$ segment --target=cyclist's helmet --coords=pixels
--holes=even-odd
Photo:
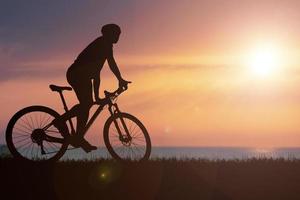
[[[107,24],[103,26],[101,30],[102,34],[105,36],[119,35],[121,32],[121,31],[120,27],[116,24]]]

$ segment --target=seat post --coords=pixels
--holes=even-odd
[[[64,97],[61,90],[60,92],[59,90],[59,94],[61,98],[63,105],[65,111],[68,112],[69,111]],[[74,135],[75,133],[75,129],[72,121],[71,118],[69,119],[68,120],[70,124],[71,130],[71,134]]]
[[[65,112],[66,111],[67,113],[68,109],[66,102],[62,93],[62,91],[59,91],[59,94],[61,98]]]

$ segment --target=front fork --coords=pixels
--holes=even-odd
[[[113,119],[114,124],[118,132],[120,140],[123,142],[128,142],[132,140],[132,138],[127,127],[125,122],[122,116],[120,114],[120,120],[123,127],[125,131],[127,137],[125,139],[124,137],[118,123],[116,118]],[[122,112],[119,109],[117,104],[111,104],[113,105],[109,107],[109,110],[112,116]]]

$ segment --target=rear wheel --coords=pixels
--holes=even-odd
[[[151,143],[149,135],[146,129],[142,123],[135,117],[127,113],[117,113],[119,114],[112,115],[106,122],[104,126],[104,141],[107,148],[110,153],[115,159],[120,160],[135,160],[139,161],[146,160],[150,157],[151,149]],[[130,139],[126,132],[126,128],[130,136]],[[123,118],[124,123],[125,124],[121,123]],[[120,130],[120,133],[117,131]]]
[[[62,135],[62,131],[51,124],[52,120],[60,116],[57,112],[47,107],[41,106],[32,106],[23,109],[17,112],[11,119],[7,127],[6,134],[6,139],[7,145],[10,151],[14,157],[20,159],[24,160],[44,162],[51,161],[55,161],[62,157],[66,150],[67,150],[68,144],[66,140]],[[67,126],[63,127],[59,129],[67,130]]]

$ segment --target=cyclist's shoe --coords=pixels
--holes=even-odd
[[[81,147],[84,151],[88,153],[89,152],[93,150],[96,150],[97,148],[97,147],[92,145],[82,137],[80,136],[71,136],[69,139],[70,144],[74,147],[76,148]]]
[[[68,130],[66,126],[64,121],[63,121],[59,118],[55,118],[52,122],[54,127],[56,127],[60,132],[63,136],[67,136],[68,134]]]
[[[93,150],[96,150],[97,148],[97,147],[92,145],[87,141],[83,138],[82,139],[81,144],[81,148],[86,152],[88,153],[89,152]]]
[[[70,144],[71,145],[76,148],[79,148],[81,143],[81,141],[79,137],[75,135],[71,135],[68,139],[68,141]]]

